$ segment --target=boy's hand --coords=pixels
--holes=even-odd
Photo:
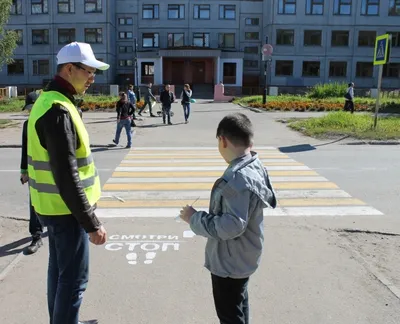
[[[21,183],[23,184],[27,183],[29,179],[28,174],[22,174],[21,172],[20,179]]]
[[[180,216],[182,220],[188,223],[190,223],[190,219],[192,215],[196,212],[198,212],[192,206],[186,205],[180,212]]]

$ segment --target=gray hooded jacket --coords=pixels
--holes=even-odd
[[[250,154],[245,155],[231,162],[221,178],[216,181],[212,189],[209,209],[209,213],[199,211],[192,215],[190,222],[191,229],[194,233],[208,238],[205,253],[205,267],[213,274],[221,277],[240,278],[246,278],[255,272],[259,265],[263,247],[264,236],[263,221],[263,209],[267,207],[276,208],[276,198],[266,170],[254,151]]]

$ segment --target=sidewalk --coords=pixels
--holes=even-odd
[[[112,140],[115,132],[116,124],[116,113],[102,112],[83,112],[83,119],[90,136],[92,145],[94,147],[106,147],[112,144]],[[17,126],[0,129],[0,147],[21,147],[22,126],[28,115],[21,113],[0,113],[0,119],[8,119],[19,122]],[[142,123],[142,121],[138,121],[138,123]]]

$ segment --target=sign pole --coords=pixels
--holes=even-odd
[[[383,70],[383,66],[389,62],[390,56],[389,54],[391,45],[391,35],[385,34],[380,36],[376,37],[374,53],[374,58],[373,65],[379,65],[378,78],[376,103],[374,121],[374,130],[377,126],[379,107],[380,109],[380,98],[382,79]]]
[[[270,58],[273,52],[273,48],[272,45],[268,44],[264,44],[261,51],[262,55],[262,59],[264,62],[264,81],[263,100],[263,104],[265,105],[267,101],[267,95],[268,89],[267,91],[267,86],[268,80],[267,82],[268,69]]]
[[[378,80],[377,91],[377,95],[375,111],[374,125],[374,129],[376,129],[377,125],[378,115],[380,104],[380,100],[381,86],[383,70],[383,65],[379,65]]]
[[[267,92],[267,60],[264,60],[264,83],[263,100],[263,104],[266,104]]]

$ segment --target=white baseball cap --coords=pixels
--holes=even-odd
[[[67,45],[66,45],[58,52],[57,57],[57,65],[69,63],[81,63],[93,68],[101,70],[105,70],[109,69],[110,65],[100,61],[96,59],[90,44],[85,43],[73,42]]]

